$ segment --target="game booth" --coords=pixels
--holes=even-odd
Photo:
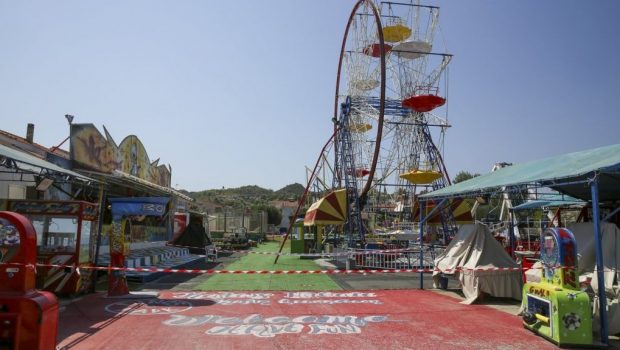
[[[577,250],[576,241],[572,232],[565,228],[550,228],[543,233],[541,250],[542,276],[540,282],[529,282],[524,285],[523,292],[523,322],[525,327],[561,346],[572,345],[591,345],[593,340],[592,333],[592,313],[590,299],[587,293],[581,290],[578,277]]]
[[[40,289],[52,292],[58,295],[74,295],[85,291],[89,287],[92,270],[86,269],[78,269],[79,266],[91,265],[93,251],[90,238],[95,235],[97,228],[96,222],[98,217],[99,204],[81,201],[10,200],[8,204],[9,210],[24,215],[32,224],[36,232],[37,243],[36,247],[37,263],[36,286]],[[62,265],[68,267],[47,266],[45,265]]]
[[[58,302],[53,293],[35,290],[36,269],[35,271],[37,236],[31,222],[24,216],[13,212],[1,211],[0,216],[0,349],[30,349],[51,350],[55,349],[58,330],[58,315],[59,311]]]

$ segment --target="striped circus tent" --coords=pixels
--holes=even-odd
[[[331,192],[311,205],[307,211],[304,220],[304,226],[323,225],[333,225],[342,224],[345,222],[347,215],[347,206],[346,189],[340,189]]]
[[[467,202],[463,201],[463,199],[458,198],[450,200],[450,208],[452,211],[455,220],[457,224],[473,223],[473,219],[471,215],[471,209]],[[430,224],[441,224],[441,215],[439,209],[426,222]],[[420,214],[419,202],[415,200],[413,211],[413,221],[418,222]],[[439,201],[427,201],[426,206],[425,215],[431,212]]]

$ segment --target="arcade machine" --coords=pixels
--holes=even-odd
[[[74,295],[85,291],[88,286],[92,270],[86,269],[77,270],[77,266],[90,265],[91,257],[90,237],[95,235],[98,210],[98,204],[82,201],[46,201],[24,200],[11,200],[9,204],[9,210],[23,214],[31,221],[36,231],[37,239],[37,260],[39,264],[62,265],[66,267],[37,266],[37,287],[61,295]]]
[[[55,349],[58,327],[58,301],[52,293],[35,290],[36,238],[36,233],[30,221],[21,214],[3,211],[0,214],[0,349],[28,349],[51,350]]]
[[[523,326],[561,346],[570,345],[592,345],[592,312],[589,298],[586,292],[581,291],[577,274],[577,249],[575,239],[571,231],[565,228],[551,228],[544,231],[541,241],[541,255],[540,259],[543,265],[542,277],[540,282],[532,282],[524,284],[523,293]]]

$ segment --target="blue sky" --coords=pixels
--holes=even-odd
[[[130,133],[140,137],[151,158],[172,166],[172,186],[188,190],[255,185],[273,189],[305,180],[304,165],[313,165],[323,144],[331,134],[331,118],[339,50],[346,22],[355,1],[333,0],[297,1],[284,0],[192,1],[117,1],[95,2],[73,1],[0,1],[0,111],[1,129],[24,136],[27,122],[36,124],[35,141],[51,147],[69,136],[64,114],[75,114],[75,122],[105,125],[118,143]],[[520,162],[619,142],[618,127],[620,32],[620,1],[489,1],[427,1],[441,7],[441,39],[449,52],[455,55],[449,70],[449,118],[453,127],[446,133],[445,160],[452,177],[460,170],[487,173],[496,161]]]

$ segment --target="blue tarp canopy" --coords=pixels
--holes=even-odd
[[[587,202],[580,200],[576,199],[572,197],[559,194],[552,194],[547,196],[541,196],[541,198],[536,200],[531,200],[521,204],[512,208],[512,210],[518,211],[523,210],[531,210],[545,208],[556,208],[561,207],[580,206],[584,206]]]
[[[603,258],[599,212],[599,201],[609,202],[620,200],[620,144],[616,144],[582,151],[566,154],[526,163],[509,166],[487,174],[440,189],[420,196],[422,200],[444,199],[458,197],[474,197],[492,193],[511,191],[522,191],[535,187],[547,187],[580,200],[591,201],[592,207],[593,226],[595,234],[596,272],[599,285],[605,285]],[[608,323],[605,288],[599,288],[598,293],[600,317],[602,321],[600,325],[600,335],[603,343],[608,343]]]
[[[616,144],[598,148],[551,157],[526,163],[509,166],[490,173],[467,180],[420,196],[423,199],[438,199],[458,197],[473,197],[491,193],[500,192],[502,187],[549,187],[561,193],[583,200],[590,200],[591,192],[587,182],[597,177],[600,190],[600,201],[610,201],[620,199],[620,144]]]

